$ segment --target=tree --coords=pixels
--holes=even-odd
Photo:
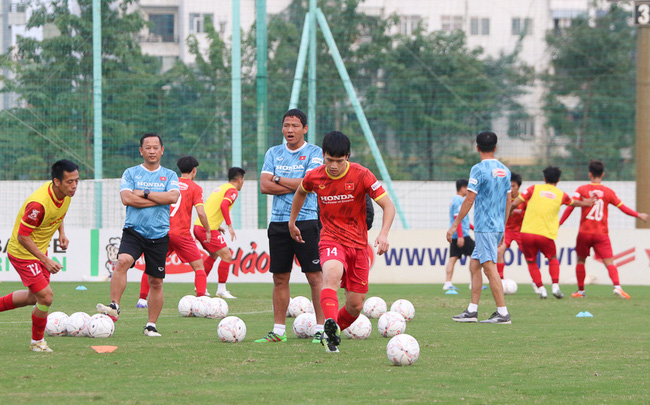
[[[586,179],[588,160],[597,159],[604,161],[610,179],[624,179],[634,177],[633,165],[627,164],[634,158],[630,150],[634,143],[635,83],[635,29],[628,24],[629,13],[613,4],[607,14],[591,19],[585,16],[574,19],[570,27],[557,31],[549,31],[546,40],[550,51],[552,71],[543,77],[549,92],[546,96],[544,109],[549,125],[560,139],[567,139],[566,151],[574,165],[573,173],[566,173],[576,179]]]

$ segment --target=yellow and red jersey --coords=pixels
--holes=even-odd
[[[181,234],[191,234],[190,230],[192,215],[192,207],[203,205],[203,189],[190,179],[181,177],[179,180],[180,196],[175,204],[170,205],[170,233]]]
[[[230,219],[229,212],[231,209],[238,196],[238,191],[235,186],[228,182],[215,189],[208,198],[205,203],[205,210],[211,230],[217,230],[221,225],[225,218],[226,220],[226,224],[229,225]],[[224,202],[225,202],[229,205],[228,209],[225,213],[223,212]],[[193,225],[203,226],[198,218]]]
[[[593,206],[589,207],[581,207],[581,216],[579,232],[583,233],[604,234],[608,234],[608,205],[611,204],[619,208],[623,204],[614,191],[601,184],[592,183],[586,185],[580,186],[573,195],[574,200],[581,200],[593,197],[598,197]]]
[[[544,184],[542,185],[533,185],[521,193],[521,198],[527,202],[527,206],[520,232],[539,235],[552,239],[556,239],[559,226],[559,210],[562,205],[569,205],[574,201],[565,193],[552,184]]]
[[[40,251],[46,254],[49,245],[54,234],[59,228],[66,214],[71,200],[67,195],[61,200],[56,199],[53,189],[53,183],[50,181],[44,184],[25,200],[17,216],[10,241],[7,248],[7,253],[16,258],[27,260],[36,260],[36,257],[29,252],[17,239],[18,235],[29,236],[34,242]]]
[[[385,196],[386,192],[370,170],[358,164],[348,162],[346,170],[339,176],[333,177],[328,174],[324,165],[307,172],[300,186],[307,192],[316,194],[320,210],[320,219],[323,226],[321,233],[321,240],[331,240],[346,246],[358,249],[365,249],[368,240],[366,218],[366,194],[370,195],[375,201]]]

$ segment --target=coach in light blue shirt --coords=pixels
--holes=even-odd
[[[111,301],[109,305],[97,304],[98,312],[106,314],[117,320],[119,313],[120,300],[126,287],[128,269],[134,266],[136,260],[144,253],[145,265],[145,272],[148,276],[150,288],[148,299],[148,321],[144,328],[144,335],[152,337],[161,336],[156,327],[156,323],[163,306],[162,282],[165,276],[165,263],[169,240],[170,204],[176,203],[180,195],[179,182],[175,172],[161,166],[160,161],[164,152],[162,137],[153,133],[147,133],[141,137],[139,150],[144,160],[143,164],[128,168],[124,173],[121,180],[120,191],[121,200],[126,207],[126,218],[118,254],[118,262],[111,279]]]
[[[274,285],[273,293],[274,327],[268,335],[254,342],[261,343],[283,342],[287,340],[285,323],[286,313],[290,298],[289,282],[295,255],[311,287],[311,294],[317,321],[316,332],[313,342],[320,341],[324,320],[320,302],[320,291],[322,287],[322,274],[318,249],[320,226],[318,219],[317,203],[315,194],[309,194],[306,201],[299,214],[296,224],[300,230],[305,243],[297,243],[291,236],[288,225],[293,197],[296,189],[301,186],[302,180],[307,172],[324,164],[321,148],[305,141],[304,137],[308,130],[306,115],[301,110],[293,109],[283,114],[282,131],[286,144],[271,147],[266,153],[260,177],[260,189],[263,194],[273,195],[272,215],[268,230],[270,261],[270,271],[273,275]]]

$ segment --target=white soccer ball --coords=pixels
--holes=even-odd
[[[415,338],[407,334],[399,334],[390,340],[387,345],[387,357],[395,366],[407,366],[413,364],[418,360],[420,352],[419,344]]]
[[[406,322],[403,316],[396,312],[392,312],[390,311],[385,313],[379,318],[378,323],[378,330],[380,334],[384,337],[393,337],[400,334],[405,332],[406,328]]]
[[[369,297],[365,302],[363,306],[363,310],[364,314],[370,318],[374,319],[378,318],[387,311],[387,304],[382,298],[378,297]]]
[[[504,294],[509,295],[511,295],[516,293],[518,289],[518,285],[517,284],[514,280],[510,279],[503,279],[502,282],[503,290]]]
[[[89,336],[93,338],[108,338],[112,336],[115,328],[113,320],[109,316],[102,314],[96,314],[91,317],[89,324]]]
[[[347,328],[343,330],[344,335],[350,339],[354,339],[359,340],[367,339],[371,334],[372,326],[371,322],[367,316],[360,314],[358,318]]]
[[[296,317],[293,323],[293,330],[295,334],[298,338],[304,338],[313,337],[316,324],[316,318],[314,314],[307,313],[303,313]]]
[[[59,311],[48,314],[47,319],[47,323],[45,328],[45,332],[50,336],[65,336],[67,333],[67,327],[68,315]]]
[[[197,298],[192,301],[192,315],[196,317],[205,317],[207,313],[207,305],[205,301]]]
[[[228,315],[229,309],[227,302],[224,299],[216,297],[217,298],[211,298],[206,304],[206,310],[205,317],[214,319],[217,318],[224,318]]]
[[[292,299],[288,307],[288,311],[291,317],[296,317],[301,314],[306,313],[314,313],[314,309],[312,304],[310,300],[303,296],[297,296]]]
[[[186,317],[188,317],[193,316],[192,311],[192,305],[193,301],[197,299],[195,296],[190,295],[186,295],[179,300],[178,306],[178,310],[181,316]]]
[[[67,321],[66,328],[68,336],[88,336],[89,330],[89,320],[92,318],[87,313],[83,312],[75,312],[69,316]]]
[[[415,314],[415,309],[412,303],[405,299],[400,299],[391,304],[390,311],[399,313],[405,318],[406,322],[410,321],[414,318]]]
[[[247,330],[244,321],[239,318],[235,316],[228,316],[223,319],[219,322],[217,330],[219,338],[224,342],[235,343],[244,340]]]

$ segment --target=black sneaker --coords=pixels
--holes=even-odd
[[[506,314],[505,316],[499,314],[496,310],[487,320],[483,320],[479,322],[481,323],[500,324],[511,324],[511,319],[510,314]]]
[[[321,345],[325,346],[327,352],[334,353],[340,352],[337,346],[341,343],[340,329],[337,323],[332,318],[328,318],[324,324],[324,331],[321,336]]]
[[[454,321],[468,323],[468,322],[472,322],[474,323],[478,322],[477,313],[478,312],[469,312],[466,308],[461,314],[453,316],[452,318]]]
[[[144,331],[143,331],[145,336],[154,337],[161,337],[161,335],[157,330],[155,326],[150,325],[144,327]]]

